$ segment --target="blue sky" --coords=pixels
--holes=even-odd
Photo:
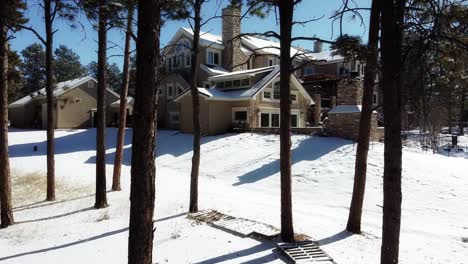
[[[337,21],[333,26],[330,17],[340,6],[343,0],[304,0],[301,4],[297,6],[294,16],[295,20],[308,20],[323,17],[318,21],[309,23],[305,26],[294,26],[293,35],[298,36],[316,36],[330,41],[339,35],[339,25]],[[83,27],[79,26],[74,28],[62,21],[57,20],[53,27],[58,30],[54,39],[54,48],[61,44],[63,44],[72,49],[80,56],[81,62],[85,65],[92,61],[97,59],[97,33],[85,16],[81,14],[77,19]],[[266,19],[252,18],[245,19],[242,23],[242,32],[263,32],[269,30],[279,30],[274,13],[271,13]],[[121,66],[122,60],[121,54],[123,53],[124,33],[118,30],[111,30],[108,34],[109,46],[117,46],[108,51],[109,62],[114,62]],[[368,10],[362,12],[365,25],[361,25],[361,21],[348,16],[343,22],[343,33],[361,36],[366,42],[369,16]],[[40,9],[34,0],[28,1],[29,6],[26,15],[29,19],[29,24],[42,34],[44,34],[43,18]],[[12,49],[19,52],[27,46],[35,42],[39,42],[32,33],[25,31],[19,31],[11,42]],[[161,45],[167,44],[179,27],[189,27],[188,21],[168,21],[161,30]],[[221,8],[227,5],[228,0],[212,0],[203,6],[204,17],[209,17],[221,13]],[[221,19],[215,19],[202,28],[202,31],[220,35],[221,31]],[[370,7],[371,0],[355,0],[359,7]],[[313,44],[307,41],[293,43],[306,48],[312,48]]]

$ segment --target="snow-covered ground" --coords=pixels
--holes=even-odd
[[[56,131],[56,148],[57,202],[45,203],[45,131],[12,130],[9,134],[11,165],[13,172],[14,210],[16,225],[0,230],[0,263],[98,263],[126,263],[129,207],[129,184],[131,144],[131,130],[127,130],[122,180],[123,192],[108,192],[109,207],[102,210],[93,210],[94,199],[93,195],[95,171],[95,130]],[[363,220],[363,235],[351,235],[344,231],[352,189],[355,147],[351,141],[334,138],[307,137],[298,135],[293,137],[293,194],[295,231],[309,235],[318,240],[324,250],[340,264],[379,264],[381,242],[383,146],[380,142],[371,145]],[[408,264],[451,263],[460,264],[468,262],[468,244],[462,242],[462,237],[468,237],[468,182],[466,157],[450,157],[422,152],[419,148],[405,148],[403,170],[403,209],[400,252],[400,263]],[[272,243],[239,237],[186,219],[188,200],[192,137],[175,131],[160,131],[157,143],[156,230],[155,234],[154,261],[160,263],[282,263]],[[244,133],[203,138],[199,191],[201,209],[215,209],[228,214],[279,226],[280,201],[279,192],[279,138],[275,136]],[[108,187],[111,183],[116,130],[108,128]],[[38,146],[38,151],[33,151],[34,146]]]

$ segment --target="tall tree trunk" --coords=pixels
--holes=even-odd
[[[138,39],[136,43],[137,54],[136,83],[136,88],[132,148],[130,205],[130,212],[128,260],[129,264],[152,264],[153,239],[154,235],[153,221],[155,198],[155,177],[156,173],[155,160],[155,143],[157,128],[156,124],[158,91],[157,84],[160,78],[159,71],[161,61],[159,48],[160,42],[160,0],[148,0],[146,1],[138,1]]]
[[[281,237],[284,242],[294,242],[294,235],[292,209],[291,171],[291,119],[290,114],[291,110],[290,93],[291,59],[290,49],[291,45],[292,24],[294,5],[294,0],[285,0],[279,2],[280,25],[280,33],[281,37],[280,42],[281,46],[280,57],[280,141],[280,149],[281,207]]]
[[[7,20],[6,8],[1,8],[0,15],[0,112],[0,189],[0,228],[5,228],[14,223],[12,208],[11,193],[11,181],[9,164],[8,133],[8,75],[7,77],[8,69],[8,61]],[[8,5],[5,0],[0,0],[0,6],[4,7]]]
[[[382,30],[381,37],[383,85],[384,100],[383,105],[384,114],[385,138],[384,156],[383,215],[381,256],[381,264],[396,264],[399,260],[399,243],[401,219],[401,203],[402,199],[401,184],[402,160],[401,123],[401,90],[402,80],[401,76],[402,62],[402,32],[406,0],[396,0],[394,1],[382,1]]]
[[[367,48],[366,62],[364,80],[364,86],[359,135],[356,155],[353,193],[348,220],[346,229],[351,232],[356,234],[361,233],[361,220],[366,181],[367,163],[373,108],[373,95],[377,70],[378,46],[380,19],[380,15],[379,0],[373,0],[372,4],[370,20],[369,37]]]
[[[125,47],[124,54],[123,77],[123,81],[121,89],[120,99],[119,120],[119,124],[117,138],[117,143],[114,164],[113,176],[112,189],[114,191],[121,191],[121,185],[120,181],[121,175],[121,168],[123,156],[123,150],[125,133],[126,121],[126,116],[127,98],[129,85],[130,53],[130,48],[133,22],[134,5],[133,0],[129,0],[128,3],[127,26],[126,30]]]
[[[52,52],[53,46],[53,37],[52,24],[53,20],[51,12],[51,0],[44,0],[45,19],[46,41],[45,45],[46,47],[46,97],[47,105],[47,195],[46,200],[51,201],[55,200],[55,167],[54,152],[55,146],[54,139],[55,117],[55,105],[53,91],[53,56]]]
[[[94,207],[98,209],[107,207],[106,186],[106,159],[105,155],[106,150],[105,145],[106,115],[106,86],[107,88],[106,79],[107,45],[107,0],[99,0],[98,44],[98,73],[97,102],[97,134],[96,149],[97,147],[96,156],[96,186],[95,203]]]
[[[194,0],[194,33],[192,46],[191,63],[191,80],[190,80],[193,109],[193,124],[194,128],[193,135],[194,135],[192,164],[190,190],[190,197],[189,212],[194,213],[198,211],[198,181],[199,175],[200,153],[200,146],[201,136],[199,115],[200,111],[197,83],[197,74],[198,62],[199,46],[200,28],[201,19],[200,15],[201,9],[201,0]]]
[[[459,127],[459,135],[464,135],[464,118],[466,94],[466,88],[464,85],[461,89],[460,102],[460,108]]]

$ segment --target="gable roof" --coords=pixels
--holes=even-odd
[[[214,87],[209,89],[203,88],[198,88],[198,92],[209,100],[230,101],[234,101],[249,100],[260,92],[264,89],[279,76],[280,72],[280,66],[272,66],[270,67],[266,67],[270,72],[265,76],[248,89],[225,90]],[[294,74],[291,74],[291,80],[301,93],[305,97],[311,101],[311,104],[315,104],[313,100],[296,77]],[[188,89],[182,93],[177,96],[173,101],[180,101],[181,98],[190,94]],[[227,75],[233,75],[231,74],[224,74]]]
[[[55,97],[60,96],[67,92],[72,90],[86,82],[91,80],[97,83],[96,79],[90,76],[85,76],[87,77],[82,77],[62,82],[57,83],[53,88],[53,96]],[[10,104],[9,107],[15,107],[22,106],[31,102],[35,99],[44,97],[46,94],[45,88],[43,88],[30,94]],[[117,97],[120,98],[119,94],[108,88],[107,87],[107,91],[111,93]]]
[[[251,36],[244,36],[241,38],[242,42],[241,51],[248,56],[249,56],[253,53],[278,56],[280,55],[280,43],[268,39]],[[327,61],[332,62],[340,61],[344,59],[341,55],[332,55],[334,50],[328,51],[324,51],[316,53],[306,49],[295,47],[291,47],[291,56],[297,55],[298,59]],[[207,32],[200,32],[200,45],[214,47],[212,48],[224,49],[222,40],[222,36],[217,35]],[[175,34],[168,44],[168,48],[177,41],[181,36],[185,36],[193,40],[193,29],[181,27]]]
[[[224,47],[222,42],[222,38],[223,37],[206,32],[204,32],[200,31],[200,39],[199,44],[202,46],[209,46],[214,48],[223,49],[224,49]],[[163,50],[164,53],[183,36],[184,36],[192,40],[193,40],[193,33],[192,29],[183,27],[181,27],[171,39]]]

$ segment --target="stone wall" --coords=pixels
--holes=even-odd
[[[353,113],[333,113],[329,114],[326,129],[327,133],[333,136],[345,138],[355,140],[357,140],[359,135],[360,112],[355,112]],[[381,130],[377,126],[377,113],[373,113],[371,124],[371,140],[378,141],[381,139]]]
[[[358,78],[353,79],[344,79],[338,82],[337,91],[337,105],[362,105],[363,87],[363,81]]]

